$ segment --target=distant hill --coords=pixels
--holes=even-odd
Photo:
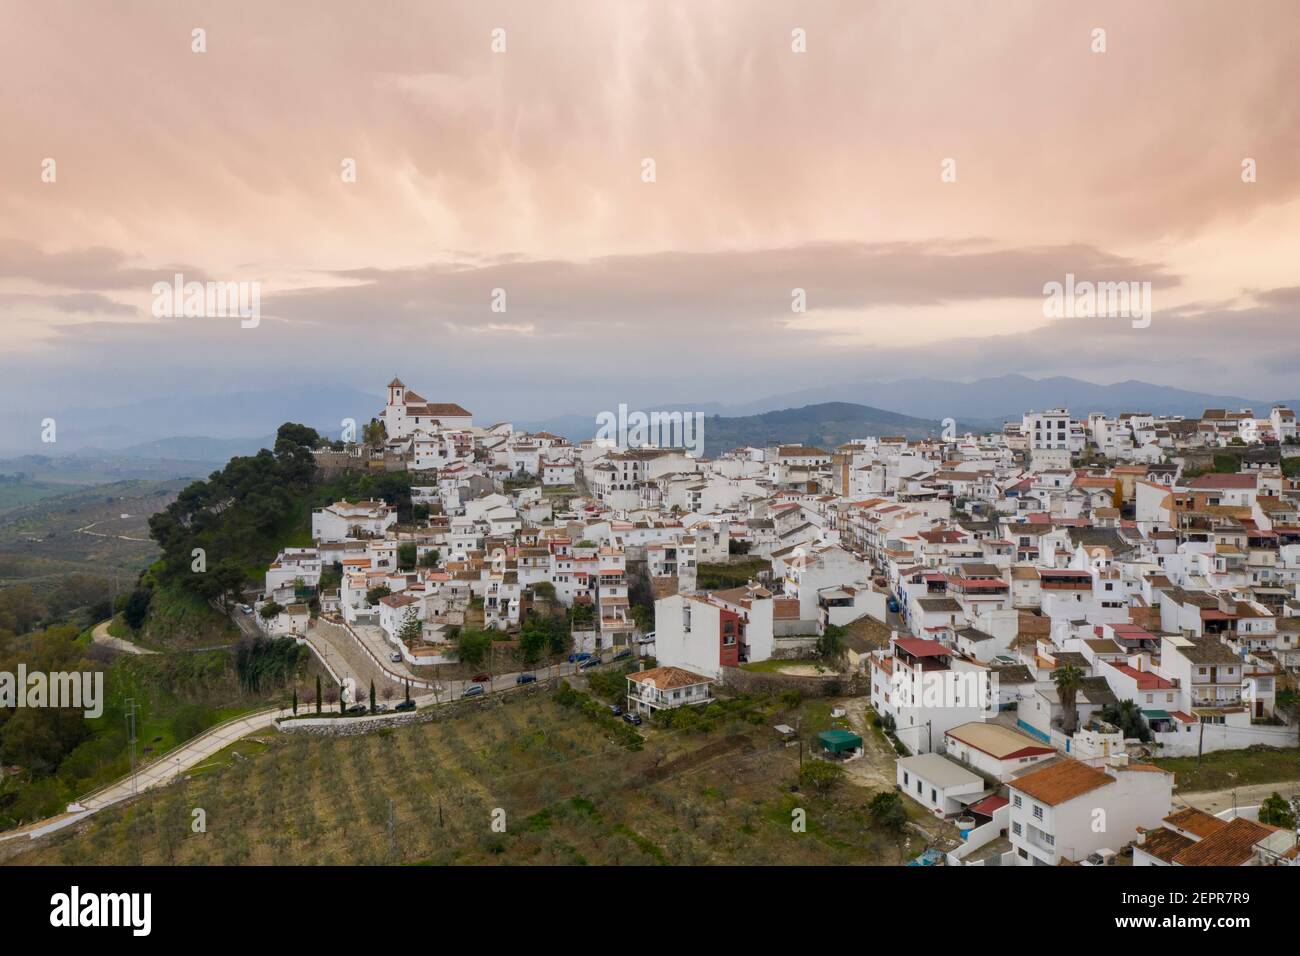
[[[914,417],[870,406],[841,402],[831,402],[737,417],[709,416],[704,421],[705,454],[712,455],[738,447],[801,444],[821,447],[829,451],[846,441],[872,436],[899,435],[914,439],[939,434],[944,430],[941,421]],[[957,426],[958,434],[967,431],[960,422]]]
[[[75,454],[61,456],[29,455],[0,459],[0,478],[21,478],[24,482],[71,486],[90,486],[129,480],[168,480],[204,477],[227,460],[210,457],[184,460],[155,454],[126,455],[89,449]]]
[[[1126,411],[1195,416],[1207,408],[1251,408],[1260,416],[1280,400],[1205,393],[1133,380],[1104,385],[1069,377],[1034,379],[1020,375],[1007,375],[963,383],[930,378],[844,383],[774,395],[728,408],[729,414],[750,414],[812,403],[847,402],[889,406],[910,415],[939,418],[960,416],[969,421],[995,425],[1007,419],[1019,419],[1024,412],[1066,405],[1074,416],[1081,417],[1092,411],[1115,415]]]
[[[176,394],[165,401],[149,400],[113,407],[75,407],[27,410],[0,418],[0,453],[9,455],[36,454],[59,456],[86,451],[93,455],[124,454],[130,457],[190,458],[219,464],[235,454],[255,453],[283,421],[299,422],[318,429],[322,434],[338,434],[346,417],[360,424],[369,421],[382,407],[385,399],[342,386],[323,385],[312,388],[290,387],[232,392],[225,394]],[[57,421],[57,443],[42,444],[40,430],[33,425],[48,415]],[[160,442],[170,446],[152,451],[140,447]],[[199,439],[213,439],[212,443],[197,443]]]

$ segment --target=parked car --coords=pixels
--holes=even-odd
[[[485,694],[485,688],[479,684],[472,684],[464,689],[462,693],[462,698],[481,695]]]
[[[534,682],[536,682],[537,678],[534,674],[525,673],[517,676],[516,681],[516,685],[522,685]]]
[[[632,653],[630,649],[624,649],[613,656],[611,660],[616,661],[628,658]]]
[[[623,712],[619,704],[614,704],[609,706],[610,711],[612,715],[617,716],[621,716]]]
[[[399,663],[403,660],[401,653],[396,651],[392,651],[389,655],[389,661],[395,663]]]
[[[644,645],[654,643],[656,638],[656,632],[651,631],[638,639],[638,643]]]
[[[629,712],[622,715],[623,720],[634,725],[641,725],[643,722],[641,715],[633,712]]]
[[[579,664],[579,669],[588,669],[600,665],[602,662],[600,658],[595,656],[593,656]]]
[[[486,683],[491,681],[491,674],[486,672],[481,672],[471,676],[471,680],[478,683]]]
[[[1102,848],[1095,852],[1088,855],[1080,864],[1086,866],[1105,866],[1114,865],[1116,856],[1115,851],[1108,848]]]
[[[568,655],[568,663],[578,663],[589,659],[592,655],[586,652],[581,652]]]
[[[362,704],[354,704],[346,709],[345,713],[349,715],[360,715],[368,713],[368,708]]]
[[[394,706],[394,711],[400,712],[401,711],[405,711],[414,710],[416,706],[415,702],[412,700],[403,700]]]
[[[900,609],[900,605],[896,598],[891,597],[887,599],[887,610],[891,613],[899,613]]]

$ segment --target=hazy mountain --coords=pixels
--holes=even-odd
[[[1131,380],[1105,386],[1069,377],[1056,377],[1037,380],[1015,374],[964,383],[925,378],[883,382],[846,383],[774,395],[730,408],[730,414],[752,414],[779,408],[836,401],[888,407],[910,415],[942,419],[949,416],[990,423],[1019,418],[1026,410],[1065,406],[1077,417],[1095,411],[1113,415],[1126,411],[1145,411],[1160,414],[1199,415],[1206,407],[1251,408],[1260,416],[1277,401],[1192,391]]]
[[[137,453],[140,447],[159,442],[185,443],[205,439],[240,439],[228,455],[218,445],[204,449],[202,459],[224,461],[230,454],[256,450],[285,421],[299,422],[336,435],[344,418],[353,418],[359,426],[380,411],[386,399],[342,386],[319,386],[240,391],[214,395],[178,395],[108,408],[56,407],[27,410],[0,420],[0,450],[11,453],[31,453],[57,456],[88,449],[111,453]],[[40,423],[46,416],[56,419],[56,442],[42,444]]]
[[[704,419],[705,453],[712,455],[737,447],[794,444],[817,446],[829,451],[837,445],[850,440],[869,436],[900,435],[910,438],[920,438],[941,433],[944,427],[940,421],[914,417],[860,404],[837,402],[817,404],[737,417],[710,416]],[[963,424],[957,424],[959,433],[966,430]]]
[[[1263,416],[1272,405],[1282,403],[1294,406],[1297,400],[1264,399],[1201,392],[1131,380],[1106,386],[1070,377],[1035,379],[1019,375],[1009,375],[963,383],[930,378],[842,383],[770,395],[759,399],[722,405],[716,402],[663,404],[654,409],[692,411],[732,418],[829,403],[846,403],[893,410],[899,414],[928,419],[957,418],[978,430],[997,429],[1005,420],[1018,420],[1024,412],[1065,405],[1078,418],[1093,411],[1114,415],[1130,410],[1197,417],[1206,408],[1250,409]],[[595,430],[595,415],[567,415],[531,422],[517,421],[517,429],[550,431],[575,440],[591,437]]]
[[[113,453],[109,457],[143,459],[166,459],[217,463],[223,464],[233,457],[255,455],[260,449],[273,447],[275,439],[273,433],[259,438],[239,438],[221,439],[202,437],[176,437],[130,446]]]
[[[0,476],[20,476],[27,481],[64,485],[93,485],[126,480],[168,480],[202,478],[219,468],[225,460],[188,460],[154,457],[133,457],[119,454],[113,455],[89,450],[81,453],[58,456],[30,455],[0,459]]]

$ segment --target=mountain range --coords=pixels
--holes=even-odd
[[[1298,400],[1263,399],[1188,390],[1133,380],[1104,385],[1068,377],[1038,379],[1010,375],[964,382],[921,377],[887,382],[864,380],[785,392],[746,401],[676,402],[646,406],[640,410],[697,412],[707,416],[706,441],[709,450],[770,441],[832,443],[869,434],[901,434],[913,437],[939,432],[943,418],[957,419],[959,430],[993,429],[1029,410],[1065,406],[1078,416],[1093,410],[1113,415],[1129,410],[1195,416],[1208,407],[1251,408],[1260,416],[1273,404],[1296,404]],[[320,384],[237,391],[220,395],[174,395],[163,401],[145,401],[109,408],[77,407],[58,410],[17,410],[0,422],[0,453],[217,463],[268,445],[277,427],[285,421],[303,422],[329,435],[338,435],[344,418],[364,424],[383,406],[384,398],[342,385]],[[593,437],[599,408],[587,412],[513,421],[518,429],[553,432],[575,441]],[[37,424],[48,414],[57,420],[57,443],[41,444]],[[435,395],[425,388],[434,400],[462,401],[474,410],[473,397]]]

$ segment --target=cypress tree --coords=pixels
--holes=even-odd
[[[298,712],[298,697],[296,687],[293,689],[292,706],[292,710],[294,715],[296,716]]]
[[[372,714],[375,712],[376,705],[375,700],[375,690],[373,678],[370,683],[369,694],[370,701],[369,702],[369,709]]]
[[[316,677],[316,711],[318,715],[322,713],[322,685],[319,673]]]

